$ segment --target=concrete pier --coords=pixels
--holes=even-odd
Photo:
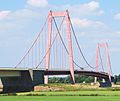
[[[40,70],[21,70],[23,71],[18,71],[20,72],[20,76],[12,76],[6,77],[8,76],[2,77],[0,79],[0,86],[3,87],[3,91],[1,92],[6,93],[13,92],[11,93],[19,92],[28,91],[32,91],[34,90],[34,86],[41,84],[45,83],[44,82],[44,71]]]

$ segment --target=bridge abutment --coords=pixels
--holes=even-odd
[[[109,76],[107,79],[103,78],[99,78],[99,80],[100,86],[98,87],[111,87],[112,85],[113,80],[114,82],[114,78],[111,78],[112,81],[110,81]]]
[[[3,91],[1,92],[6,93],[7,93],[11,92],[9,93],[13,92],[13,93],[17,92],[32,91],[34,90],[34,86],[41,84],[44,84],[44,72],[40,70],[28,70],[26,71],[20,71],[21,76],[13,77],[1,77],[1,83],[2,85],[0,86],[3,86]]]

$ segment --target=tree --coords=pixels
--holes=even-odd
[[[94,77],[81,75],[75,75],[75,82],[78,83],[83,83],[85,81],[87,83],[95,82],[94,81]],[[70,76],[66,76],[68,77],[50,77],[49,80],[50,83],[70,83],[71,81]]]

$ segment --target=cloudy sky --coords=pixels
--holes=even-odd
[[[95,52],[95,50],[97,43],[102,43],[107,42],[109,45],[109,52],[111,60],[111,66],[114,74],[119,74],[120,72],[119,62],[120,60],[120,5],[119,7],[120,1],[118,0],[66,0],[16,0],[0,0],[0,66],[8,67],[12,67],[15,66],[22,56],[30,46],[32,42],[36,36],[36,33],[38,33],[44,22],[49,11],[50,10],[59,11],[63,11],[67,9],[69,10],[72,22],[74,26],[74,28],[77,34],[79,42],[85,54],[86,58],[90,61],[89,57],[93,57],[92,56]]]

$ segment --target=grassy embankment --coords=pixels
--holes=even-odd
[[[108,96],[110,97],[106,96],[61,96],[63,97],[59,96],[2,96],[1,98],[0,96],[0,101],[120,101],[120,96]]]
[[[40,89],[38,89],[42,91],[30,92],[22,93],[18,93],[14,94],[17,96],[4,96],[6,95],[2,96],[2,94],[0,97],[0,101],[62,101],[60,100],[65,101],[83,101],[81,100],[88,101],[94,101],[92,100],[101,101],[120,101],[120,86],[115,87],[117,86],[115,86],[110,88],[100,88],[97,86],[83,85],[77,84],[79,85],[62,84],[48,84],[50,85],[46,85],[40,86]]]

